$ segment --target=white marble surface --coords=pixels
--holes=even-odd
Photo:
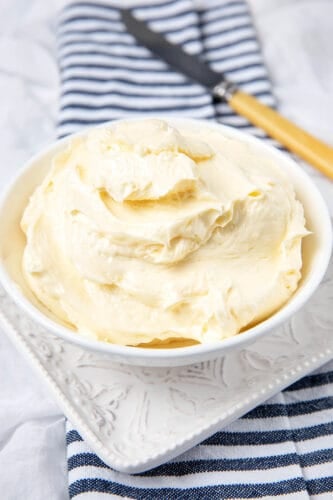
[[[0,140],[2,160],[0,164],[0,187],[7,181],[30,155],[55,138],[58,90],[58,76],[54,38],[56,13],[67,0],[3,0],[0,4]],[[331,21],[333,17],[333,2],[329,0],[249,0],[262,42],[263,49],[282,113],[333,145],[332,125],[333,107],[332,91],[333,87],[333,34]],[[44,387],[4,335],[0,336],[0,497],[9,500],[62,500],[68,498],[64,430],[64,418],[48,395]],[[333,214],[333,184],[309,168],[305,167],[312,175],[325,197]]]

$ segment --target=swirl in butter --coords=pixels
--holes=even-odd
[[[255,147],[226,137],[214,129],[200,125],[182,125],[180,131],[161,120],[137,120],[92,130],[85,136],[73,139],[66,150],[56,155],[49,173],[33,194],[23,216],[21,225],[26,237],[23,268],[27,283],[35,295],[61,322],[71,325],[82,335],[122,345],[142,345],[164,343],[171,339],[186,339],[204,343],[227,338],[270,315],[285,303],[295,290],[301,275],[302,258],[301,253],[302,237],[307,234],[302,205],[296,200],[293,187],[287,177],[270,158],[257,153]]]

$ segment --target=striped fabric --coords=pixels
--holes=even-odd
[[[118,10],[113,5],[117,2],[107,3],[74,2],[63,11],[59,27],[58,46],[62,82],[61,109],[58,129],[60,137],[76,131],[85,126],[138,113],[166,115],[175,115],[212,120],[220,120],[225,124],[238,127],[262,136],[262,132],[254,128],[243,118],[234,114],[226,104],[213,105],[210,94],[199,85],[188,81],[186,77],[170,69],[167,64],[151,54],[149,50],[137,44],[131,35],[124,31]],[[274,105],[271,87],[262,59],[247,6],[244,0],[201,0],[201,9],[193,8],[199,3],[192,0],[156,0],[152,3],[147,0],[133,2],[137,7],[133,9],[138,18],[148,21],[152,28],[164,34],[171,42],[179,44],[191,54],[198,54],[216,70],[225,72],[232,80],[240,84],[244,90],[261,98],[265,104]]]
[[[209,499],[270,498],[282,495],[287,499],[333,498],[333,362],[317,372],[305,378],[175,460],[143,474],[127,475],[113,471],[91,452],[75,429],[67,422],[67,441],[70,496],[90,500],[106,498],[157,499]],[[59,25],[58,48],[62,82],[61,105],[58,128],[61,137],[90,125],[113,119],[140,114],[176,115],[215,120],[237,127],[261,137],[266,136],[240,116],[236,116],[226,104],[213,104],[211,97],[204,89],[171,69],[147,50],[136,43],[132,36],[125,32],[117,8],[125,2],[106,1],[102,3],[83,1],[69,4],[62,13]],[[245,0],[141,0],[132,2],[136,16],[149,22],[152,28],[162,33],[171,41],[182,45],[189,53],[198,54],[215,69],[224,72],[246,91],[255,95],[268,105],[275,106],[267,73],[263,63],[248,7]]]

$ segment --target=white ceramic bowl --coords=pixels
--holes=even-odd
[[[209,344],[170,349],[160,348],[141,348],[116,345],[100,341],[89,340],[56,322],[31,294],[25,284],[21,271],[21,258],[25,240],[19,225],[22,213],[32,192],[44,177],[50,166],[53,155],[64,148],[68,142],[68,138],[56,142],[32,158],[21,170],[4,194],[0,203],[0,279],[7,292],[20,308],[30,315],[33,320],[58,336],[70,342],[77,344],[86,349],[102,352],[114,359],[128,364],[154,366],[178,366],[203,361],[221,356],[230,351],[244,347],[264,335],[269,335],[273,329],[293,315],[309,298],[318,286],[327,268],[332,247],[332,232],[329,214],[321,195],[311,180],[290,157],[254,138],[234,129],[217,124],[197,120],[173,119],[166,120],[175,125],[189,124],[208,127],[218,131],[227,136],[249,143],[258,151],[258,155],[264,155],[276,160],[280,167],[287,172],[295,188],[298,198],[304,206],[307,227],[313,234],[303,240],[303,262],[302,279],[297,290],[288,302],[277,312],[264,321],[240,334],[225,340]],[[78,135],[85,135],[85,131]]]

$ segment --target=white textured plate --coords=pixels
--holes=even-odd
[[[54,336],[38,326],[24,314],[20,312],[4,291],[0,288],[0,321],[9,337],[27,357],[43,378],[58,401],[61,408],[90,446],[104,462],[117,470],[130,473],[139,472],[152,468],[183,452],[250,410],[285,387],[329,360],[333,354],[333,264],[332,261],[324,280],[310,302],[286,324],[249,347],[216,360],[183,367],[169,368],[149,368],[129,366],[111,362],[106,355],[88,351]]]

